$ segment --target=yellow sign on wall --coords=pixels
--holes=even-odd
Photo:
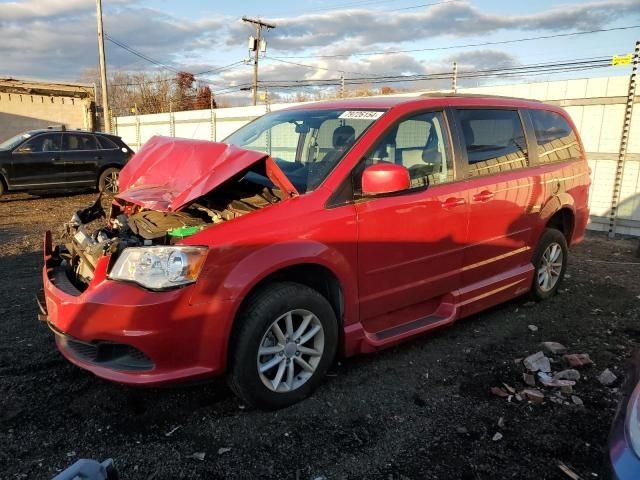
[[[614,66],[631,64],[633,58],[633,54],[629,53],[631,54],[623,55],[614,55],[612,58],[612,62],[610,63]]]

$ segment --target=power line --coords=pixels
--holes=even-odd
[[[215,83],[207,79],[196,78],[202,75],[210,73],[219,73],[228,70],[235,68],[233,67],[246,63],[243,61],[238,61],[231,64],[216,68],[200,72],[194,73],[193,74],[197,81],[210,84],[215,85]],[[174,77],[167,78],[137,82],[115,84],[111,86],[117,87],[130,86],[137,86],[143,84],[152,84],[157,83],[170,82],[174,81]]]
[[[415,49],[397,50],[387,50],[368,52],[359,52],[348,54],[316,55],[283,56],[269,57],[273,59],[287,59],[310,58],[346,58],[354,56],[366,56],[408,53],[431,51],[451,50],[462,48],[478,47],[492,45],[499,45],[545,39],[557,38],[606,32],[625,30],[640,28],[640,24],[621,27],[615,27],[604,29],[598,29],[587,31],[583,31],[531,37],[500,41],[484,42],[469,44]]]
[[[132,54],[149,62],[156,65],[171,71],[175,73],[179,73],[179,70],[167,65],[144,54],[115,39],[105,32],[104,35],[107,40]]]
[[[484,73],[505,72],[512,72],[516,73],[539,68],[569,68],[596,64],[609,66],[609,57],[596,57],[579,60],[563,60],[550,63],[539,63],[481,70],[467,71],[459,71],[459,75]],[[405,80],[410,79],[422,79],[439,76],[448,78],[452,75],[450,71],[427,74],[399,75],[381,75],[366,77],[362,77],[355,79],[346,79],[347,82],[354,81],[392,80],[399,79]],[[263,81],[274,86],[277,82],[288,83],[336,82],[342,79],[337,78],[332,79],[302,80],[281,80]]]
[[[336,68],[332,69],[316,66],[294,62],[289,61],[274,57],[269,56],[265,56],[264,58],[282,63],[284,63],[316,70],[328,71],[332,72],[341,73],[348,73],[356,75],[365,75],[361,72],[356,72],[344,70]]]
[[[433,6],[450,3],[456,2],[461,0],[447,0],[439,2],[424,4],[416,5],[407,7],[391,9],[392,10],[385,10],[385,12],[392,12],[403,11]]]
[[[539,63],[509,67],[480,70],[458,71],[458,79],[478,79],[482,78],[532,76],[605,68],[610,66],[609,57],[596,57],[594,58],[559,61],[548,63]],[[436,80],[451,80],[451,71],[420,75],[375,76],[360,78],[344,79],[344,83],[348,85],[377,84],[384,83],[397,83]],[[273,89],[289,89],[293,88],[339,86],[342,79],[333,78],[320,80],[291,80],[265,81],[260,83]],[[240,84],[213,93],[217,94],[225,94],[239,91],[249,84]]]
[[[291,12],[290,10],[287,14],[298,13],[312,14],[318,12],[325,12],[340,11],[361,8],[367,6],[384,3],[388,3],[393,0],[366,0],[368,1],[351,2],[346,4],[330,6],[316,9],[308,9]],[[445,0],[437,2],[417,5],[389,10],[376,10],[379,11],[390,12],[404,10],[416,9],[419,8],[462,1],[460,0]]]

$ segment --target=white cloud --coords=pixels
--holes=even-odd
[[[345,42],[351,47],[365,47],[371,51],[371,46],[432,39],[439,37],[461,37],[493,33],[500,30],[558,31],[572,29],[596,29],[627,16],[640,14],[640,3],[636,0],[612,0],[557,7],[543,12],[523,15],[488,14],[470,3],[460,2],[437,5],[420,11],[402,12],[383,12],[363,9],[312,14],[291,18],[273,19],[278,28],[268,33],[270,43],[273,48],[286,52],[293,52],[309,48],[321,48],[322,52],[340,50]],[[230,34],[227,45],[236,45],[246,37],[246,31],[241,22],[236,21],[230,27]]]

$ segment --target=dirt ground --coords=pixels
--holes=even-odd
[[[245,409],[220,380],[205,385],[167,389],[135,389],[108,383],[67,363],[56,350],[51,332],[36,319],[35,292],[40,287],[41,241],[44,229],[56,231],[75,209],[91,202],[93,193],[37,197],[21,194],[0,198],[0,446],[0,479],[47,479],[79,458],[114,459],[123,479],[228,478],[326,479],[354,478],[437,479],[566,478],[557,465],[562,461],[584,479],[609,478],[604,457],[608,430],[614,413],[620,381],[611,387],[601,386],[595,376],[608,367],[622,380],[626,360],[640,344],[640,259],[634,256],[638,241],[625,240],[611,241],[594,234],[572,252],[567,278],[558,297],[536,305],[522,298],[459,322],[455,326],[383,352],[340,361],[332,369],[324,385],[308,400],[279,412],[267,412]],[[538,350],[541,341],[559,341],[576,353],[588,352],[596,365],[584,368],[574,391],[584,402],[584,407],[550,402],[537,405],[497,398],[489,390],[503,382],[521,389],[523,367],[513,361]],[[204,459],[195,458],[194,453],[204,453]],[[533,333],[527,325],[539,327]],[[492,440],[499,431],[501,440]]]

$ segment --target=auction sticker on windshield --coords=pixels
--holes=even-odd
[[[341,114],[338,118],[343,119],[365,119],[363,120],[369,119],[373,120],[381,117],[385,113],[381,111],[346,111]]]

